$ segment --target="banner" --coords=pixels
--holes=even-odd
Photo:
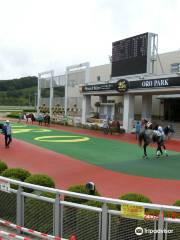
[[[124,204],[122,205],[121,206],[121,212],[123,217],[131,218],[144,219],[145,212],[144,207],[140,206],[136,206]]]

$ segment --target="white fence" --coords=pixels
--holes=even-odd
[[[2,177],[0,177],[0,181],[4,184],[1,188],[0,193],[0,225],[5,221],[10,222],[15,225],[21,226],[19,233],[25,229],[31,229],[28,233],[33,235],[38,232],[43,233],[45,239],[58,239],[59,236],[68,240],[73,233],[79,240],[165,240],[180,240],[180,207],[152,204],[148,204],[137,202],[132,202],[108,198],[98,197],[90,195],[79,194],[57,189],[44,187],[30,184]],[[140,218],[138,214],[133,215],[132,209],[140,209],[145,212]],[[124,211],[124,207],[129,208],[132,215],[127,215],[130,213]],[[81,199],[81,204],[77,203],[76,199]],[[9,189],[9,183],[11,187]]]

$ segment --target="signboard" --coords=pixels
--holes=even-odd
[[[10,183],[4,180],[0,180],[0,191],[8,192],[9,194],[10,190]]]
[[[145,80],[129,81],[129,82],[125,79],[120,79],[119,81],[115,83],[99,84],[91,85],[87,85],[82,87],[82,92],[86,92],[103,91],[107,91],[114,90],[118,92],[124,92],[128,90],[129,89],[144,89],[157,88],[176,87],[180,87],[180,77],[172,77],[170,78],[151,79]]]
[[[167,78],[153,79],[145,80],[133,81],[129,82],[129,87],[130,89],[143,88],[160,88],[171,87],[180,86],[180,77],[170,77],[172,78]]]
[[[100,84],[90,85],[86,85],[82,87],[82,92],[97,91],[102,91],[111,90],[115,90],[115,86],[116,87],[114,83],[107,83],[105,84]]]
[[[140,206],[136,206],[124,204],[122,205],[121,206],[121,212],[123,217],[131,218],[144,219],[145,214],[145,210],[144,207]]]
[[[114,77],[126,75],[138,74],[147,72],[147,62],[148,42],[148,33],[144,33],[139,35],[128,38],[114,42],[112,44],[112,69],[111,76]]]
[[[128,89],[129,85],[127,80],[126,79],[122,79],[118,81],[117,84],[117,89],[116,87],[117,91],[122,92],[126,92]]]

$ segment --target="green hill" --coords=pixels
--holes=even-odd
[[[18,78],[20,79],[5,80],[1,80],[0,83],[0,105],[7,106],[9,105],[14,106],[24,106],[33,105],[34,107],[35,101],[35,95],[37,92],[37,77],[33,76],[27,76],[29,77]]]
[[[35,100],[37,93],[37,86],[38,78],[35,76],[27,76],[29,77],[18,78],[20,79],[4,80],[0,80],[0,106],[34,106],[35,104]],[[54,96],[61,97],[65,96],[64,95],[64,87],[59,87],[54,89]],[[49,90],[48,88],[46,89],[42,89],[42,97],[49,97]]]

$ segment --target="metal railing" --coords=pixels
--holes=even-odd
[[[17,181],[16,180],[0,177],[0,181],[5,185],[10,183],[10,188],[5,188],[0,186],[0,218],[22,227],[19,231],[23,231],[23,229],[31,229],[30,233],[33,234],[33,231],[37,231],[46,234],[46,239],[54,239],[55,236],[69,239],[72,234],[76,236],[78,240],[153,240],[176,240],[180,239],[180,219],[178,218],[180,215],[180,207],[171,206],[128,201],[115,199],[82,194],[51,188],[44,187]],[[145,209],[145,217],[141,218],[123,215],[122,208],[123,205],[142,207]],[[67,197],[82,199],[84,199],[84,203],[80,204],[67,200]]]

